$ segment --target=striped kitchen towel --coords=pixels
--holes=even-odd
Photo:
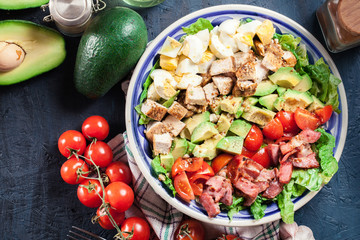
[[[119,161],[128,162],[133,175],[133,186],[136,197],[135,205],[126,212],[126,217],[135,215],[138,216],[144,214],[154,231],[151,239],[172,240],[174,239],[174,234],[181,221],[183,218],[183,214],[163,200],[160,196],[156,194],[140,171],[137,165],[130,149],[126,133],[122,134],[119,134],[108,143],[113,150],[114,154],[114,161]],[[206,229],[206,239],[214,239],[222,234],[232,234],[237,235],[247,240],[249,239],[258,240],[275,240],[280,239],[279,234],[279,229],[280,223],[277,221],[268,224],[250,227],[230,227],[218,226],[205,223],[203,224]]]

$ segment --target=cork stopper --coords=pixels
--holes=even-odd
[[[360,1],[358,0],[340,0],[338,7],[338,11],[337,13],[338,19],[341,25],[350,33],[355,36],[360,35]]]

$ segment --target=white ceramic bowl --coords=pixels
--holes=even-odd
[[[150,146],[144,135],[144,126],[139,126],[138,121],[139,117],[133,108],[139,104],[139,99],[142,89],[142,85],[148,75],[151,68],[158,58],[158,52],[168,35],[178,39],[183,35],[182,27],[186,27],[193,23],[199,18],[205,18],[211,21],[213,25],[218,25],[223,21],[230,18],[249,18],[262,20],[271,19],[278,32],[283,33],[289,33],[301,37],[302,43],[306,45],[310,62],[313,62],[322,57],[323,57],[334,75],[340,78],[339,73],[334,63],[325,49],[307,30],[289,18],[278,13],[264,8],[246,5],[222,5],[203,9],[190,14],[180,19],[168,27],[157,36],[148,47],[136,66],[134,73],[131,80],[127,95],[126,110],[126,128],[131,148],[138,166],[147,180],[155,191],[157,193],[170,204],[185,214],[201,221],[219,225],[230,226],[247,226],[263,224],[277,220],[281,218],[278,206],[274,203],[268,205],[263,218],[259,220],[254,220],[248,210],[243,210],[233,216],[233,220],[229,221],[226,212],[222,212],[216,217],[212,219],[208,217],[206,212],[202,206],[194,201],[187,203],[177,197],[173,197],[152,173],[150,164],[151,162],[151,155]],[[344,145],[346,137],[348,121],[347,105],[345,92],[342,82],[338,89],[340,100],[340,104],[341,114],[334,114],[330,120],[326,125],[326,129],[334,135],[336,139],[336,146],[334,150],[334,156],[339,161]],[[300,208],[314,197],[318,193],[306,191],[303,195],[293,200],[296,210]]]

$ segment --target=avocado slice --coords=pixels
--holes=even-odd
[[[193,153],[194,148],[197,146],[197,145],[191,142],[187,141],[188,146],[187,153],[188,154]]]
[[[306,92],[301,92],[294,90],[289,89],[280,97],[284,100],[282,106],[283,106],[282,109],[286,111],[290,111],[294,112],[298,107],[305,108],[311,104],[314,101],[310,94],[309,94]]]
[[[210,122],[203,122],[195,128],[191,136],[191,142],[194,143],[199,143],[205,140],[210,138],[216,134],[218,133],[218,131],[215,127],[215,124]]]
[[[308,74],[305,74],[301,76],[302,78],[300,82],[294,87],[291,89],[301,92],[305,92],[312,88],[312,81],[310,77],[309,78]]]
[[[30,8],[36,7],[40,7],[40,6],[48,3],[50,1],[48,0],[0,0],[0,9],[9,10],[16,10]]]
[[[190,140],[191,138],[191,136],[195,128],[200,124],[204,122],[210,122],[210,112],[207,111],[202,113],[197,114],[185,120],[184,122],[186,125],[186,126],[182,132],[180,133],[180,137],[185,138]]]
[[[296,86],[302,79],[301,75],[298,73],[297,73],[295,69],[291,67],[280,67],[275,73],[271,75],[269,75],[269,79],[275,84],[276,84],[281,87],[287,88],[291,88]]]
[[[225,152],[232,154],[241,154],[242,151],[244,138],[239,136],[229,136],[223,138],[217,143],[216,148]]]
[[[230,127],[229,131],[235,134],[244,138],[246,138],[246,137],[252,126],[251,124],[243,120],[239,120],[241,119],[233,121]]]
[[[284,94],[287,89],[283,87],[278,87],[277,90],[279,96],[282,96],[283,94],[283,92]]]
[[[308,106],[307,110],[310,111],[314,111],[320,109],[321,109],[326,106],[325,105],[325,104],[321,102],[318,98],[313,95],[311,96],[313,100],[313,102]]]
[[[237,97],[229,96],[222,100],[221,99],[220,106],[221,110],[227,112],[231,114],[241,115],[242,111],[241,106],[243,99],[242,97]]]
[[[260,82],[257,87],[254,96],[264,96],[273,93],[278,87],[278,85],[274,84],[272,81],[268,80],[264,80]]]
[[[267,108],[269,110],[274,111],[275,109],[274,105],[273,105],[277,98],[278,98],[278,94],[270,94],[259,98],[259,103],[263,106]]]
[[[196,145],[193,151],[193,155],[196,157],[202,157],[206,160],[211,160],[217,156],[218,152],[216,148],[218,142],[224,137],[219,134],[217,134],[212,137],[212,138],[205,140],[203,144],[199,145]]]
[[[0,72],[0,85],[9,85],[24,81],[40,74],[48,71],[56,67],[62,63],[66,56],[65,43],[64,38],[55,30],[27,21],[17,20],[6,20],[4,21],[0,21],[0,42],[5,41],[5,42],[14,43],[21,47],[25,52],[25,57],[23,62],[17,67],[12,70],[5,72]]]
[[[220,102],[225,98],[221,96],[222,97],[217,97],[213,99],[211,103],[209,105],[212,112],[218,115],[221,113]]]
[[[171,171],[172,167],[174,163],[174,158],[172,154],[170,153],[166,155],[160,155],[160,161],[162,166],[164,166],[164,167],[167,171]]]
[[[231,125],[231,123],[234,118],[232,115],[224,113],[222,113],[217,123],[217,128],[220,134],[225,136],[227,133]]]
[[[251,106],[248,111],[244,112],[242,116],[247,121],[255,123],[261,126],[265,126],[268,123],[275,117],[276,113],[272,111],[266,109],[262,109],[258,107],[254,106]]]
[[[188,147],[188,143],[186,139],[180,138],[175,138],[174,141],[174,145],[175,145],[171,153],[174,159],[175,160],[180,157],[182,157],[187,153]]]

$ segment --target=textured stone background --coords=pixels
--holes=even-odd
[[[76,188],[64,183],[61,179],[59,172],[63,159],[57,151],[57,139],[62,132],[69,129],[79,129],[83,120],[90,115],[97,114],[106,117],[112,130],[108,139],[125,130],[124,115],[125,99],[119,83],[107,95],[96,101],[89,100],[77,93],[73,86],[72,75],[79,38],[66,38],[67,50],[67,58],[60,67],[33,79],[13,86],[0,87],[0,239],[65,239],[68,231],[72,225],[81,227],[111,239],[115,232],[103,231],[100,227],[91,225],[90,219],[95,211],[82,206],[76,196]],[[341,158],[339,171],[329,184],[306,205],[296,212],[295,219],[300,224],[304,224],[312,228],[316,239],[360,239],[360,175],[358,174],[360,166],[359,130],[360,114],[359,82],[360,58],[360,47],[346,52],[331,55],[339,70],[345,86],[349,108],[349,125],[345,148]],[[153,39],[167,26],[188,13],[210,6],[229,3],[241,3],[261,6],[278,12],[291,18],[306,28],[324,45],[324,41],[314,12],[324,1],[303,0],[289,1],[285,0],[249,1],[211,0],[194,1],[184,0],[166,0],[163,4],[153,8],[140,11],[148,27],[149,39]],[[45,14],[39,8],[12,12],[0,11],[0,20],[9,19],[24,19],[42,24],[42,18]]]

